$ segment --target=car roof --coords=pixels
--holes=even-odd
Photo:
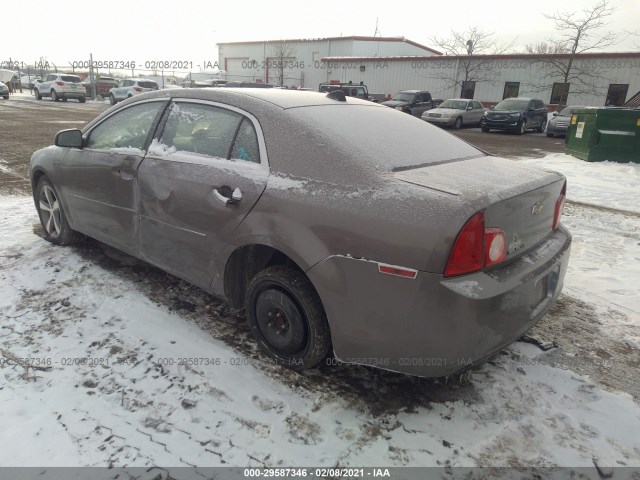
[[[421,90],[415,90],[411,89],[413,90],[402,90],[397,93],[415,93],[424,92]]]
[[[537,100],[530,97],[510,97],[508,98],[502,100],[521,100],[526,101]]]
[[[249,107],[253,106],[258,107],[267,104],[285,109],[311,106],[334,105],[362,105],[377,108],[387,108],[387,107],[368,101],[347,96],[344,102],[328,98],[326,93],[288,89],[268,88],[210,88],[188,89],[164,90],[135,96],[139,100],[146,98],[165,96],[175,98],[197,99],[215,101],[232,105],[239,101]]]

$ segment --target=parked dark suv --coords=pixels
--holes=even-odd
[[[542,100],[522,97],[504,99],[484,114],[481,123],[482,132],[489,132],[491,129],[513,131],[523,135],[527,130],[534,129],[538,132],[543,132],[546,127],[548,110]]]
[[[382,102],[382,105],[388,106],[420,118],[425,111],[435,108],[431,95],[428,91],[412,90],[405,90],[396,93],[389,101]]]

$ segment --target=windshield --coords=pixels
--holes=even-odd
[[[560,111],[559,115],[564,116],[571,116],[574,110],[580,109],[582,108],[586,108],[588,107],[578,106],[573,105],[575,106],[569,106],[565,107],[562,111]]]
[[[158,84],[152,81],[139,81],[137,85],[143,88],[159,89]]]
[[[467,106],[467,102],[458,100],[448,100],[440,104],[438,108],[445,108],[461,110],[466,110]]]
[[[65,82],[74,83],[81,83],[81,79],[79,77],[70,75],[63,75],[62,77],[61,75],[61,80]]]
[[[415,95],[416,94],[412,93],[398,92],[400,93],[396,93],[392,98],[392,101],[398,101],[410,103],[413,102]]]
[[[502,101],[495,106],[494,110],[500,111],[519,110],[525,110],[530,102],[527,100],[508,99]]]

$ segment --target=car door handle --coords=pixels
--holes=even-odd
[[[237,188],[233,190],[227,186],[221,186],[223,187],[213,189],[213,193],[216,199],[225,205],[235,205],[239,203],[242,199],[242,194],[241,189]]]

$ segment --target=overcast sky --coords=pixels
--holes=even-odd
[[[199,0],[173,1],[171,7],[158,1],[138,0],[133,2],[103,1],[56,0],[55,6],[31,9],[30,15],[6,17],[2,27],[3,37],[0,61],[11,59],[31,63],[43,56],[59,66],[87,59],[92,52],[94,60],[135,61],[140,65],[146,61],[161,60],[180,60],[192,62],[195,69],[204,62],[218,60],[216,43],[237,41],[326,37],[330,36],[373,35],[378,21],[378,33],[383,36],[402,36],[431,47],[431,35],[447,36],[451,30],[464,30],[469,26],[477,26],[486,31],[495,32],[498,39],[508,42],[516,39],[520,51],[525,44],[543,40],[555,34],[552,22],[544,18],[543,13],[554,13],[560,5],[564,10],[580,12],[585,6],[593,5],[594,0],[539,0],[529,3],[510,0],[479,0],[395,2],[373,0],[351,1],[228,1],[208,2]],[[619,32],[640,30],[640,0],[610,0],[615,9],[607,28]],[[627,39],[608,51],[640,51],[640,37]],[[14,4],[8,2],[4,7],[10,13]]]

